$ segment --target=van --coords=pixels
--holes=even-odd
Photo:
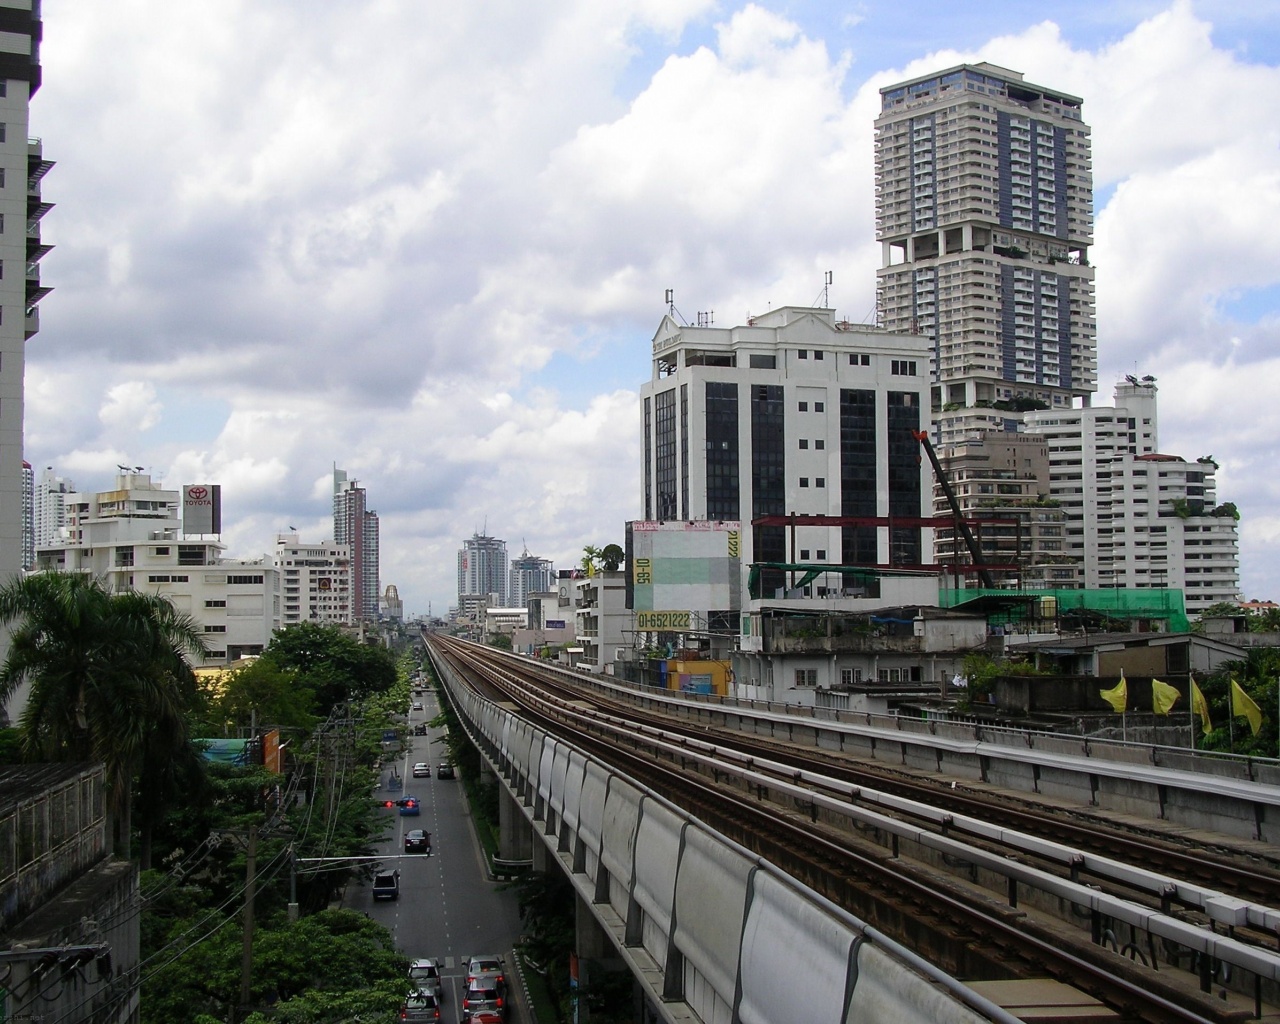
[[[379,872],[375,875],[372,892],[374,900],[384,899],[397,900],[399,892],[399,870],[389,872]]]

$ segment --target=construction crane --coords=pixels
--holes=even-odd
[[[967,522],[963,516],[959,503],[943,469],[926,431],[912,430],[913,435],[923,447],[930,461],[937,479],[951,507],[957,527],[960,531],[968,549],[982,586],[989,589],[996,589],[996,584],[990,573],[984,566],[979,546]]]

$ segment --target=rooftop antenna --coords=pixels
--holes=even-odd
[[[678,317],[686,327],[689,323],[676,308],[674,304],[674,289],[668,288],[665,292],[664,302],[668,305],[668,315],[673,318]]]
[[[821,308],[830,308],[829,303],[829,288],[833,281],[833,271],[826,271],[824,275],[824,284],[821,296],[822,304]]]

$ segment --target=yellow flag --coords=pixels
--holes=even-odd
[[[1212,728],[1207,702],[1202,692],[1192,676],[1190,680],[1191,701],[1193,713],[1199,716],[1202,724],[1203,731],[1208,733]]]
[[[1180,695],[1176,688],[1162,681],[1152,678],[1152,704],[1154,713],[1162,715],[1168,715],[1176,702],[1180,699]]]
[[[1243,716],[1247,718],[1253,734],[1257,735],[1261,727],[1262,713],[1258,706],[1239,685],[1233,678],[1231,682],[1231,715],[1236,716]]]
[[[1127,682],[1122,671],[1119,683],[1114,688],[1099,690],[1100,696],[1104,701],[1110,704],[1116,713],[1124,713],[1127,708]]]

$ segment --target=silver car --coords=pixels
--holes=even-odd
[[[443,994],[439,960],[435,958],[420,958],[412,961],[409,970],[409,980],[416,990],[433,995],[438,1000],[442,1000]]]

